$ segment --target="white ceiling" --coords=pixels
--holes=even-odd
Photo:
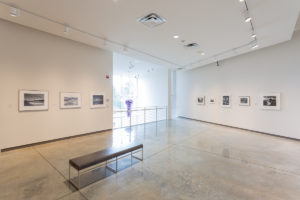
[[[0,0],[0,18],[11,21],[56,35],[91,45],[117,52],[122,53],[123,45],[128,46],[127,55],[169,67],[177,68],[182,67],[189,69],[205,65],[220,60],[248,52],[253,50],[249,45],[245,46],[251,42],[251,33],[250,24],[244,22],[245,5],[237,0],[139,0],[27,0],[16,0],[6,1]],[[253,18],[253,24],[258,37],[259,49],[285,41],[290,40],[294,31],[300,8],[300,0],[247,0],[250,14]],[[165,18],[168,22],[153,29],[149,29],[142,24],[138,23],[137,19],[151,12],[155,12]],[[9,16],[10,8],[7,4],[13,4],[21,9],[21,16],[16,18]],[[85,34],[73,29],[68,36],[63,33],[65,27],[52,21],[68,25],[86,32]],[[201,46],[197,49],[187,49],[183,47],[182,38],[187,42],[184,43],[197,42]],[[204,51],[207,55],[201,56],[197,51]],[[179,35],[180,39],[174,40],[172,35]],[[108,42],[104,42],[97,37],[105,38]],[[240,46],[240,49],[231,50]]]

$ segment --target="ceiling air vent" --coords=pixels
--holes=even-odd
[[[151,13],[147,15],[138,19],[139,23],[140,22],[149,28],[153,28],[157,26],[165,23],[166,21],[165,19],[161,17],[157,14],[153,13]]]
[[[191,48],[199,47],[199,44],[195,43],[190,43],[185,45],[184,46],[184,47]]]

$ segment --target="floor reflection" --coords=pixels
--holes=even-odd
[[[112,147],[120,147],[126,145],[127,145],[136,141],[137,139],[135,130],[134,130],[130,128],[123,128],[121,129],[115,129],[113,132],[113,136]]]

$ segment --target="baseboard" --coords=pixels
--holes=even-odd
[[[23,145],[12,147],[1,149],[1,152],[5,152],[14,150],[24,148],[33,146],[43,144],[59,141],[73,138],[81,137],[89,135],[96,134],[108,131],[110,131],[113,129],[107,129],[105,130],[104,130],[93,132],[86,133],[77,135],[71,136],[55,139],[45,141]]]
[[[296,141],[300,141],[300,139],[288,137],[287,136],[283,136],[269,133],[257,131],[249,129],[242,128],[233,126],[231,126],[223,124],[217,123],[201,120],[190,118],[181,116],[177,116],[180,118],[192,120],[201,122],[211,124],[227,127],[234,128],[242,130],[244,130],[257,133],[271,136],[287,139]]]

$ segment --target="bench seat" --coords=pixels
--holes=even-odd
[[[141,148],[143,148],[143,144],[140,144],[134,143],[129,145],[121,147],[113,147],[99,151],[82,156],[72,159],[69,162],[70,165],[79,171],[92,166],[103,162],[117,157],[131,152],[137,150]]]

